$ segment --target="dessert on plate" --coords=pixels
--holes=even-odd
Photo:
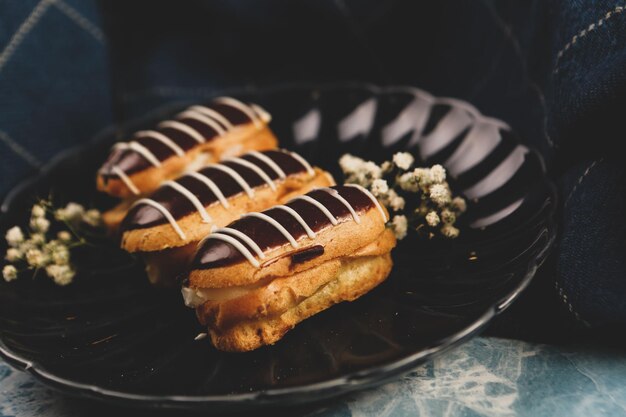
[[[224,97],[215,99],[206,105],[194,105],[177,114],[173,119],[159,122],[153,129],[137,131],[130,140],[116,143],[107,159],[99,170],[97,176],[97,189],[125,201],[104,214],[104,221],[110,229],[115,230],[134,200],[155,190],[164,181],[176,178],[183,172],[196,169],[210,162],[218,161],[227,156],[238,155],[250,150],[263,150],[272,149],[277,146],[277,140],[268,126],[271,116],[258,105],[244,103],[233,98]]]
[[[188,172],[177,179],[164,182],[153,194],[135,201],[120,226],[122,248],[131,253],[140,253],[145,261],[149,278],[153,283],[168,284],[183,269],[195,250],[196,244],[214,229],[225,226],[248,212],[262,210],[308,192],[313,188],[333,185],[334,181],[331,175],[322,169],[313,167],[297,153],[277,149],[262,152],[252,151],[239,157],[228,157],[217,163],[209,164],[197,171]]]
[[[199,321],[206,326],[214,346],[223,351],[249,351],[278,341],[299,322],[339,302],[354,300],[384,281],[391,271],[392,263],[390,252],[397,242],[393,232],[385,226],[389,214],[368,190],[357,185],[345,185],[320,188],[259,213],[249,213],[225,227],[213,231],[198,246],[182,289],[186,305],[195,308]]]

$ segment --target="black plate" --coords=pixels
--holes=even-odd
[[[388,281],[356,302],[340,304],[300,324],[275,345],[244,354],[217,352],[207,340],[193,341],[201,330],[192,311],[183,306],[179,293],[149,287],[140,264],[114,247],[85,253],[76,260],[84,267],[73,285],[59,289],[45,279],[26,279],[0,284],[0,353],[11,363],[34,374],[40,380],[67,393],[135,406],[232,411],[317,401],[383,383],[477,334],[493,317],[509,305],[528,284],[553,242],[555,191],[546,179],[539,155],[520,144],[504,123],[483,117],[468,104],[455,100],[434,98],[416,89],[398,87],[382,89],[370,86],[337,86],[318,88],[294,88],[261,92],[241,97],[264,105],[274,116],[272,127],[281,139],[281,145],[300,152],[311,161],[337,173],[337,159],[344,151],[379,160],[407,147],[425,163],[444,162],[453,174],[452,186],[470,196],[469,210],[461,225],[462,236],[453,242],[404,240],[394,252],[395,267]],[[181,109],[183,103],[160,110],[120,131],[104,133],[87,146],[64,153],[45,169],[45,173],[16,187],[4,203],[0,231],[25,221],[34,198],[52,193],[56,200],[104,204],[104,200],[94,192],[94,174],[114,140]]]

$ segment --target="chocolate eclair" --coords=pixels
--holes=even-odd
[[[113,146],[110,155],[99,170],[97,176],[97,189],[115,197],[126,200],[114,210],[106,213],[104,219],[109,228],[115,229],[129,205],[136,199],[153,191],[164,181],[175,178],[185,171],[195,169],[209,162],[219,161],[226,156],[238,155],[250,150],[264,150],[276,148],[278,141],[268,126],[271,116],[258,105],[244,103],[233,98],[223,97],[204,105],[194,105],[176,115],[173,119],[160,122],[153,129],[138,131],[128,142],[119,142]]]
[[[248,212],[262,210],[307,192],[316,187],[332,185],[334,181],[330,174],[318,168],[314,168],[298,154],[284,150],[273,150],[261,152],[253,151],[238,157],[225,158],[221,163],[210,164],[196,172],[188,172],[174,181],[167,181],[150,196],[136,201],[128,212],[121,226],[121,247],[130,252],[138,252],[143,255],[151,282],[166,285],[172,282],[193,254],[196,244],[214,229],[224,226]]]
[[[191,269],[182,291],[186,305],[195,308],[200,322],[208,327],[212,343],[217,349],[227,351],[249,351],[278,341],[299,322],[339,302],[354,300],[378,285],[389,275],[392,265],[390,253],[396,242],[394,235],[385,225],[389,215],[370,192],[356,184],[317,189],[260,213],[249,213],[226,227],[215,230],[200,243],[191,265]]]

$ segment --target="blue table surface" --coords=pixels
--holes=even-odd
[[[320,417],[368,416],[439,416],[460,417],[483,416],[566,416],[571,417],[626,416],[626,352],[587,345],[563,346],[558,347],[496,338],[479,337],[436,358],[395,381],[377,388],[357,393],[314,408],[298,411],[304,415]],[[39,383],[29,374],[15,370],[0,360],[0,416],[32,416],[51,417],[89,414],[89,416],[119,414],[125,410],[95,402],[65,397]],[[155,414],[133,411],[134,416]],[[158,415],[181,415],[171,412]],[[292,411],[284,415],[295,415]]]

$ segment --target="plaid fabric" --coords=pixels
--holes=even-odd
[[[35,171],[61,149],[89,139],[97,130],[111,121],[111,95],[105,37],[100,27],[100,20],[95,3],[91,1],[67,0],[20,0],[0,3],[0,179],[0,196],[20,178]]]

